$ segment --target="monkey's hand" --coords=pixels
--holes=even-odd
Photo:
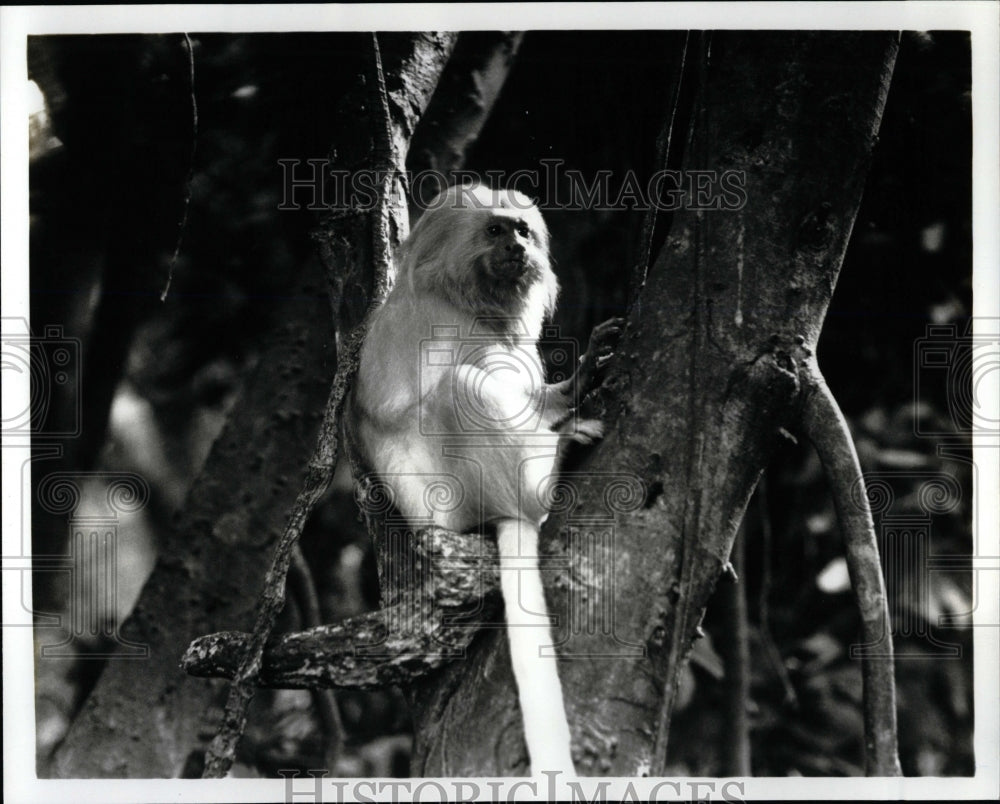
[[[579,404],[585,396],[599,386],[604,379],[604,372],[614,355],[614,350],[625,326],[625,318],[610,318],[603,323],[596,326],[590,334],[590,342],[573,376],[553,386],[560,393]]]
[[[604,378],[604,371],[614,356],[614,352],[625,326],[625,318],[610,318],[603,323],[596,326],[590,334],[590,342],[586,352],[580,360],[580,365],[576,372],[576,387],[578,398],[582,399],[599,385]]]

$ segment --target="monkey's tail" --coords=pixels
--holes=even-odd
[[[560,771],[564,776],[575,776],[575,771],[570,751],[571,741],[551,635],[548,613],[538,562],[538,527],[532,523],[516,519],[504,519],[497,523],[501,589],[505,606],[508,638],[532,772],[536,777],[543,771]]]

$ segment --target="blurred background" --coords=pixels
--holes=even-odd
[[[135,472],[149,488],[144,504],[119,516],[114,602],[96,629],[37,629],[38,647],[65,642],[61,660],[36,659],[37,749],[41,774],[106,664],[114,629],[129,614],[233,402],[280,318],[313,315],[326,292],[290,291],[292,278],[314,262],[315,212],[280,209],[285,182],[278,159],[322,159],[336,149],[336,104],[365,39],[355,34],[248,35],[64,36],[31,37],[30,289],[32,331],[73,343],[69,369],[53,375],[50,402],[34,421],[45,432],[72,432],[58,461],[36,447],[36,466],[95,473],[82,485],[77,515],[105,514],[110,473]],[[904,33],[867,188],[819,348],[821,366],[850,423],[864,470],[871,474],[896,637],[901,761],[907,775],[969,775],[974,772],[971,613],[975,606],[969,569],[974,478],[968,434],[974,406],[966,333],[971,317],[971,137],[969,36],[961,32]],[[751,651],[750,740],[754,775],[860,775],[863,771],[860,676],[850,652],[858,628],[833,508],[817,459],[809,448],[789,442],[775,459],[750,507],[739,538],[745,553],[739,588],[747,597]],[[682,39],[678,32],[527,32],[492,114],[465,161],[470,170],[542,170],[542,160],[558,159],[587,178],[609,170],[613,189],[629,170],[646,177],[654,170],[671,60]],[[641,211],[548,211],[557,274],[571,291],[556,320],[564,337],[585,338],[593,325],[625,309],[624,276],[637,259]],[[332,622],[378,607],[374,560],[354,502],[349,473],[341,467],[334,487],[309,522],[303,546],[317,584],[323,621]],[[681,696],[672,773],[711,776],[723,773],[722,747],[727,735],[726,666],[717,647],[728,639],[727,602],[712,603]],[[274,776],[279,768],[324,768],[323,726],[308,691],[260,693],[234,773]],[[411,734],[405,699],[398,690],[336,693],[347,740],[333,775],[405,775]],[[104,580],[41,570],[33,580],[37,616],[78,609]],[[34,506],[31,544],[36,558],[67,554],[67,514]],[[467,49],[490,35],[464,34]],[[299,627],[292,606],[281,627]],[[192,77],[198,120],[193,134]]]

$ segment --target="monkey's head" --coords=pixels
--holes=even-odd
[[[495,190],[480,186],[451,187],[432,201],[401,250],[401,280],[410,282],[414,288],[441,294],[462,309],[484,316],[517,317],[532,313],[537,305],[539,315],[551,315],[558,287],[549,259],[549,234],[541,213],[531,200],[517,190]]]

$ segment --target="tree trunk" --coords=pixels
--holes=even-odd
[[[630,323],[602,397],[610,432],[580,472],[566,477],[567,491],[545,525],[542,553],[549,557],[546,584],[559,625],[554,632],[579,773],[633,776],[663,768],[673,687],[757,480],[784,428],[793,428],[800,396],[799,373],[815,348],[858,208],[895,58],[896,35],[888,33],[706,33],[690,52],[698,84],[683,165],[688,182],[696,169],[744,175],[745,204],[739,209],[698,209],[697,186],[677,212]],[[411,689],[415,730],[414,775],[434,776],[523,774],[527,762],[504,632],[483,630],[472,643],[465,658]],[[722,203],[739,200],[740,188],[732,184]]]

